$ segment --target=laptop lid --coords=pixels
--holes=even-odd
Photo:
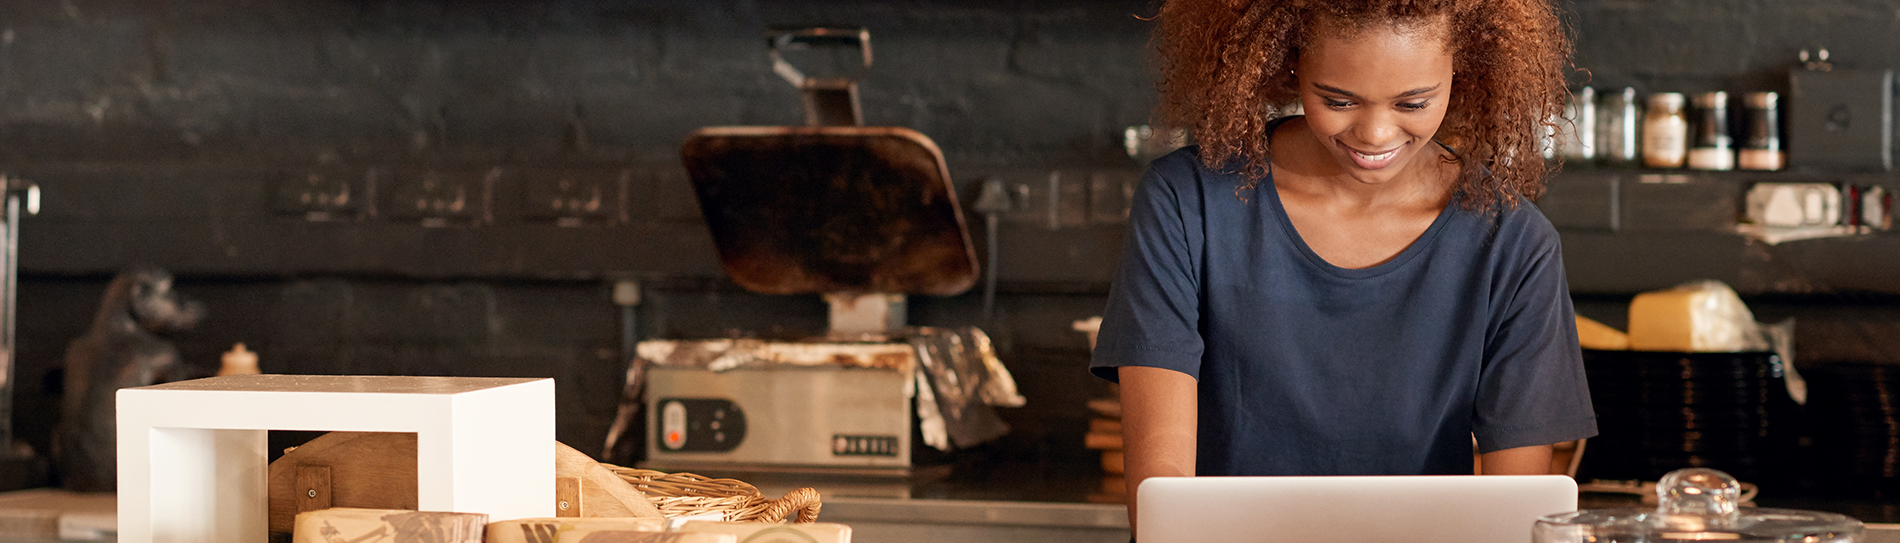
[[[1346,476],[1324,477],[1161,477],[1144,480],[1138,491],[1136,537],[1140,543],[1285,542],[1316,543],[1454,543],[1528,543],[1535,522],[1540,516],[1577,510],[1578,487],[1572,478],[1548,474],[1544,476]]]

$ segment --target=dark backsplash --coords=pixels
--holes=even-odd
[[[866,122],[915,128],[941,145],[966,206],[986,176],[1029,190],[1000,231],[999,315],[988,325],[1031,402],[1007,412],[1024,449],[1076,460],[1086,397],[1106,395],[1106,386],[1085,373],[1086,341],[1068,323],[1098,313],[1120,247],[1119,195],[1140,169],[1121,153],[1121,128],[1147,122],[1154,103],[1147,34],[1152,1],[710,1],[52,0],[0,4],[0,169],[27,175],[45,188],[46,211],[22,224],[18,433],[43,452],[57,404],[50,386],[67,342],[85,330],[111,272],[133,263],[155,263],[181,275],[180,292],[207,302],[210,318],[177,340],[187,359],[208,373],[232,342],[248,342],[271,372],[555,377],[559,383],[559,438],[591,453],[612,416],[622,370],[610,280],[636,278],[649,288],[637,322],[646,338],[817,332],[825,318],[817,297],[751,295],[724,281],[677,159],[682,135],[704,125],[800,123],[798,94],[770,71],[760,31],[770,25],[847,24],[869,27],[876,61],[862,87]],[[1900,54],[1900,1],[1709,2],[1574,1],[1579,83],[1659,90],[1785,90],[1785,73],[1799,48],[1824,39],[1840,63],[1885,68]],[[1846,358],[1900,361],[1864,323],[1900,323],[1893,303],[1801,298],[1776,307],[1813,319],[1814,348]],[[611,212],[561,222],[534,207],[562,175],[608,190]],[[434,218],[404,212],[426,173],[438,173],[481,197],[479,213]],[[981,324],[979,293],[912,300],[913,324]],[[311,174],[352,190],[355,200],[331,211],[299,208]],[[1596,292],[1580,308],[1613,316],[1630,292]],[[972,233],[983,255],[982,217],[971,214]],[[1656,287],[1679,279],[1655,272]]]

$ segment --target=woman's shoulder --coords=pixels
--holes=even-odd
[[[1558,233],[1532,199],[1519,192],[1514,191],[1500,197],[1473,199],[1469,190],[1492,190],[1489,178],[1495,175],[1489,167],[1478,165],[1460,173],[1460,177],[1453,190],[1453,205],[1465,205],[1465,211],[1482,218],[1495,231],[1518,231],[1531,234],[1540,239],[1547,239],[1554,243]],[[1449,152],[1457,156],[1458,150],[1440,143]],[[1489,204],[1473,204],[1473,200],[1489,200]],[[1475,179],[1465,176],[1475,176],[1481,179]]]
[[[1183,217],[1224,216],[1256,207],[1246,178],[1233,169],[1212,168],[1206,165],[1199,147],[1190,145],[1173,151],[1150,162],[1133,195],[1131,205],[1163,208],[1168,209],[1167,213]]]
[[[1219,167],[1208,167],[1199,145],[1187,145],[1153,160],[1147,166],[1148,177],[1156,177],[1160,181],[1179,186],[1192,184],[1213,183],[1228,185],[1241,180],[1241,165],[1234,161]]]
[[[1152,160],[1148,165],[1149,171],[1166,174],[1199,174],[1210,170],[1204,165],[1200,147],[1196,145],[1186,145]]]
[[[1252,186],[1257,183],[1248,183],[1249,158],[1238,152],[1219,161],[1218,165],[1210,166],[1208,158],[1198,144],[1189,144],[1181,147],[1150,162],[1148,166],[1150,172],[1158,172],[1176,179],[1193,179],[1197,181],[1210,181],[1218,184],[1231,185],[1238,182],[1245,186]],[[1305,130],[1303,115],[1286,115],[1272,118],[1265,127],[1265,136],[1270,140],[1283,129]],[[1270,170],[1263,173],[1264,179],[1272,178]]]
[[[1542,231],[1547,231],[1554,234],[1555,230],[1553,225],[1543,214],[1540,207],[1533,201],[1520,194],[1511,196],[1511,202],[1514,203],[1509,211],[1511,221]]]
[[[1559,243],[1559,234],[1554,226],[1543,214],[1535,202],[1521,195],[1513,195],[1508,199],[1493,205],[1484,213],[1498,242],[1532,251],[1554,249]]]

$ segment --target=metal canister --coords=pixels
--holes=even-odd
[[[1732,137],[1729,132],[1728,111],[1728,95],[1724,91],[1698,93],[1693,97],[1695,128],[1687,160],[1688,168],[1702,170],[1731,170],[1735,168],[1735,154]]]
[[[1641,107],[1635,88],[1625,87],[1619,91],[1605,93],[1597,110],[1598,125],[1595,152],[1603,164],[1610,166],[1636,166],[1640,158],[1640,128],[1642,121]]]
[[[1774,92],[1750,92],[1743,96],[1744,113],[1743,120],[1743,139],[1739,155],[1739,164],[1742,169],[1753,170],[1781,170],[1786,162],[1779,135],[1780,129],[1778,107],[1778,94]]]

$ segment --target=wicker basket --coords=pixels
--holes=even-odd
[[[667,473],[651,470],[629,468],[602,463],[607,468],[642,492],[666,518],[717,513],[727,521],[784,523],[787,516],[796,513],[794,523],[814,523],[822,506],[819,493],[813,488],[796,488],[777,500],[766,498],[752,485],[734,479],[713,479],[690,473]]]

